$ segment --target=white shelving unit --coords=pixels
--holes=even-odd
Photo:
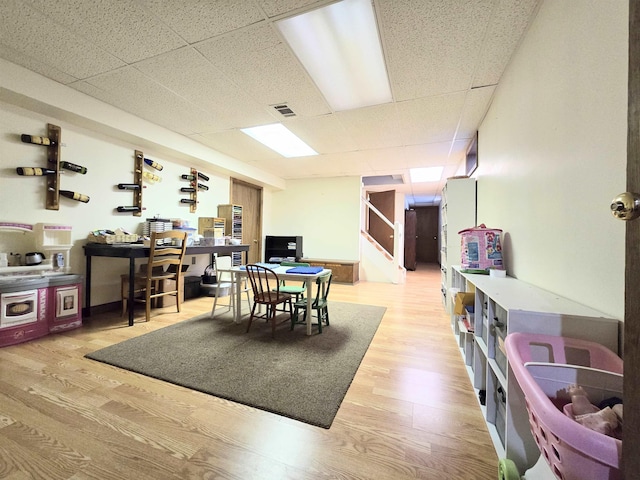
[[[614,352],[618,352],[619,321],[608,317],[602,313],[550,292],[510,277],[499,278],[478,274],[461,273],[456,265],[452,269],[452,286],[466,292],[474,292],[473,314],[456,315],[453,308],[453,298],[450,302],[451,323],[473,386],[479,398],[481,389],[486,392],[485,405],[480,406],[499,458],[508,458],[515,462],[521,474],[534,465],[540,456],[540,452],[531,434],[524,398],[517,381],[510,370],[503,344],[506,335],[514,332],[537,333],[578,338],[598,342]],[[465,317],[471,328],[465,326]]]
[[[440,240],[441,254],[441,290],[443,303],[448,312],[450,312],[450,303],[448,299],[450,295],[452,273],[451,269],[453,265],[458,265],[461,261],[460,240],[459,231],[468,228],[476,226],[476,181],[472,178],[463,177],[457,178],[453,177],[447,180],[441,195],[441,236]]]
[[[239,205],[224,204],[226,205],[218,205],[218,217],[225,219],[225,229],[226,235],[229,235],[233,239],[237,240],[242,244],[243,236],[243,207]],[[232,252],[232,265],[237,266],[242,264],[242,252]]]

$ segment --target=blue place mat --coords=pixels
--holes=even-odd
[[[311,266],[307,267],[299,266],[297,267],[290,268],[286,270],[286,273],[312,274],[320,273],[323,269],[323,267],[319,266]]]

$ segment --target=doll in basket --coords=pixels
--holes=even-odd
[[[606,400],[600,404],[602,408],[597,407],[591,403],[584,389],[580,386],[576,385],[572,385],[568,389],[571,399],[572,415],[575,421],[590,429],[615,438],[622,439],[623,404],[617,399]]]

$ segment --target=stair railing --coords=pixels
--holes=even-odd
[[[392,257],[394,270],[397,270],[400,266],[399,260],[400,256],[399,257],[400,248],[404,249],[404,233],[403,224],[397,222],[393,223],[366,198],[362,196],[362,202],[364,209],[364,218],[367,223],[365,230],[368,234],[369,230],[368,221],[369,216],[367,214],[369,210],[376,214],[383,222],[393,229],[394,235],[394,241]],[[371,235],[369,235],[372,240],[379,244]]]

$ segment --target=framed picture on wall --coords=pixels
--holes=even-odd
[[[477,154],[478,146],[478,133],[476,132],[467,150],[466,157],[465,168],[465,172],[467,176],[471,176],[478,167],[478,152]]]

